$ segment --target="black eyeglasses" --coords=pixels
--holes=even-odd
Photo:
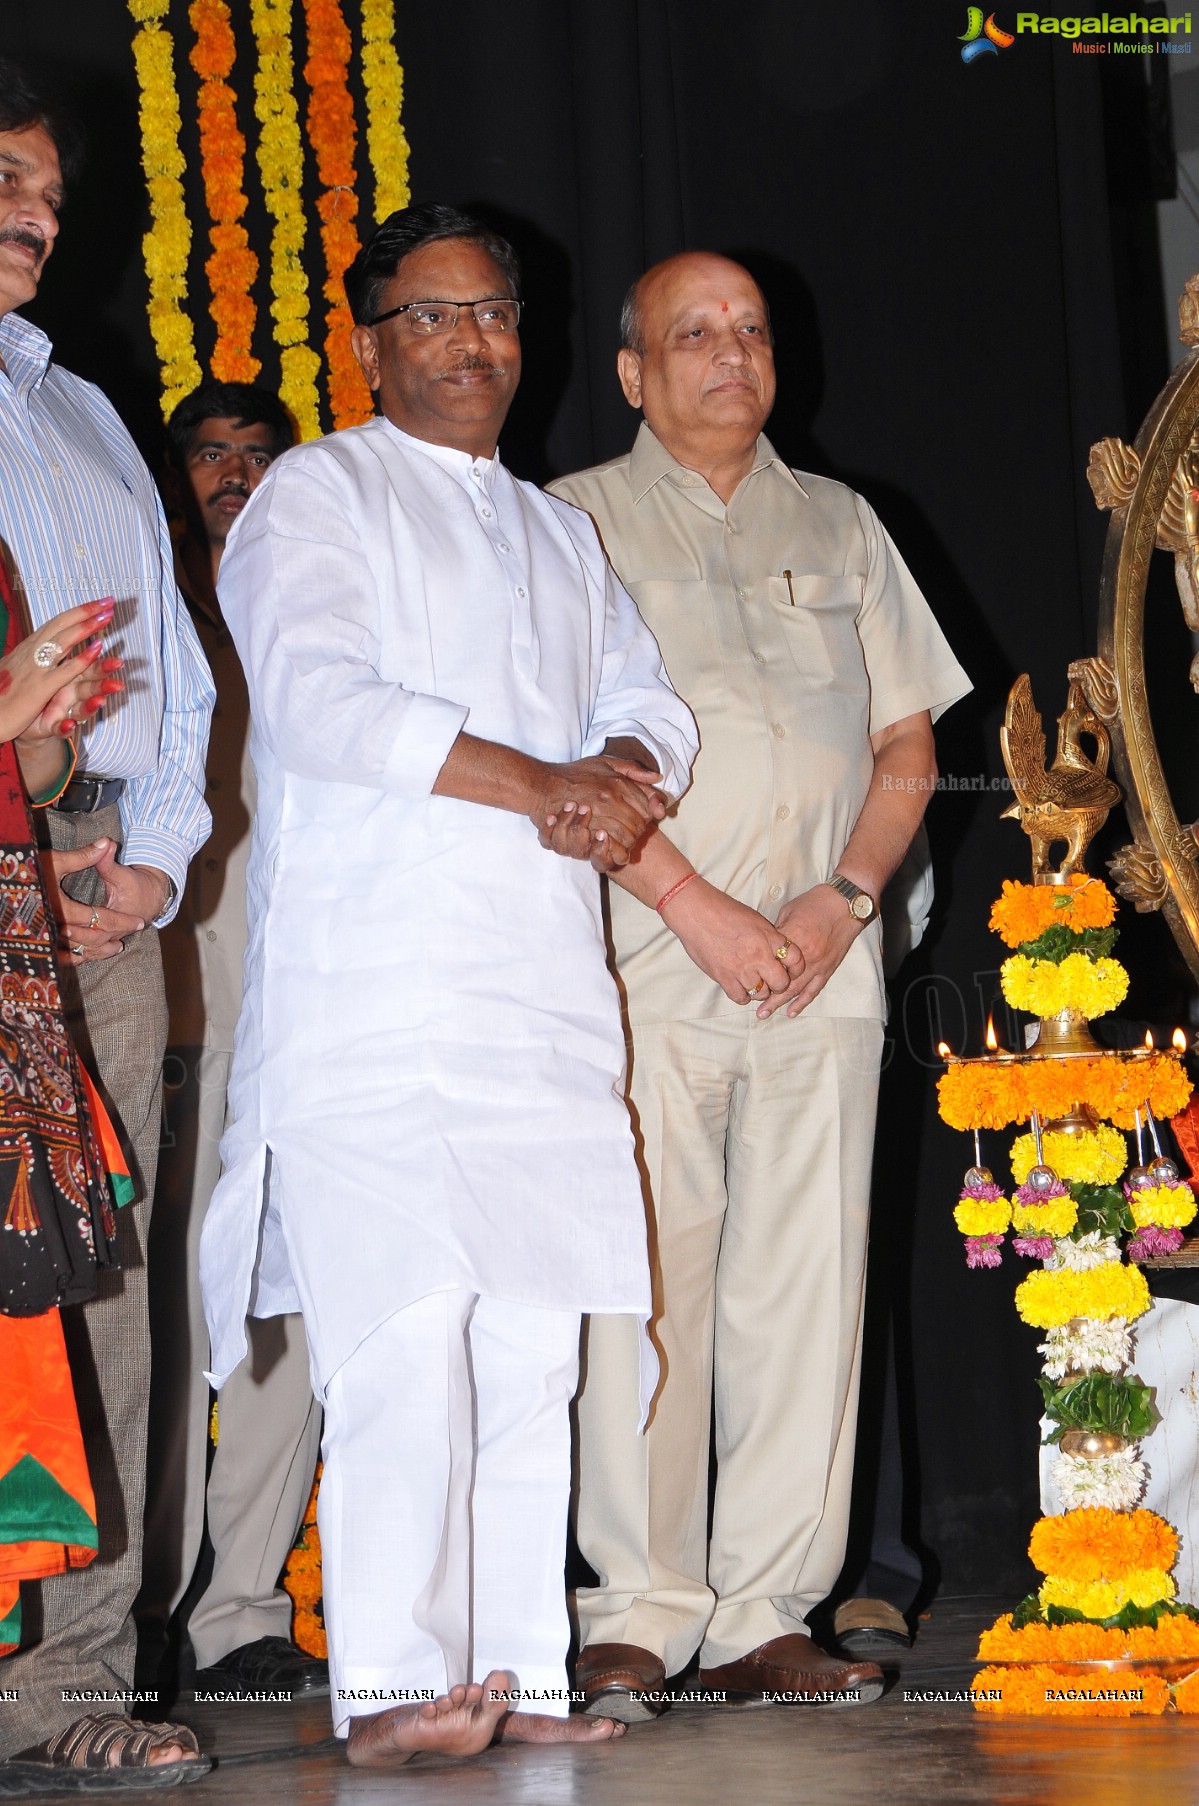
[[[479,330],[490,335],[516,330],[524,303],[508,297],[488,297],[471,302],[456,302],[437,300],[424,300],[403,304],[375,316],[369,323],[372,327],[397,316],[405,316],[412,331],[425,336],[432,336],[453,331],[462,307],[470,308]]]

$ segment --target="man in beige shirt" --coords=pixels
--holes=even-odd
[[[592,1319],[580,1405],[579,1543],[601,1582],[578,1593],[580,1683],[591,1709],[635,1721],[661,1711],[661,1685],[699,1653],[700,1682],[733,1698],[855,1702],[881,1693],[881,1670],[828,1657],[806,1634],[807,1615],[831,1590],[844,1556],[854,1442],[872,1146],[884,1007],[877,900],[915,834],[936,777],[931,719],[971,688],[912,579],[867,502],[837,483],[790,471],[761,434],[776,392],[769,315],[759,288],[741,266],[708,254],[684,254],[649,271],[626,303],[618,368],[625,396],[645,417],[630,455],[553,485],[595,518],[610,559],[659,641],[672,681],[696,714],[702,738],[691,789],[611,888],[611,932],[631,1036],[631,1092],[650,1210],[662,1379],[646,1434],[637,1435],[637,1326],[630,1318]],[[547,835],[588,850],[579,815],[547,824]],[[718,1473],[708,1540],[709,1419],[714,1397]]]

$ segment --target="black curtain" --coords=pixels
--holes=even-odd
[[[1003,876],[1027,876],[1027,845],[1015,825],[1000,823],[998,724],[1011,679],[1026,668],[1047,718],[1062,707],[1067,660],[1093,650],[1103,529],[1083,477],[1089,443],[1110,432],[1130,438],[1168,368],[1152,207],[1169,167],[1163,60],[1076,55],[1068,42],[1027,37],[966,67],[960,57],[961,7],[861,0],[851,9],[809,0],[761,0],[743,11],[709,0],[462,0],[450,10],[397,6],[414,198],[466,202],[509,230],[527,267],[526,377],[504,442],[509,465],[535,479],[620,453],[635,429],[612,370],[620,297],[645,264],[688,246],[730,251],[757,272],[775,314],[781,395],[770,433],[792,462],[848,480],[879,507],[977,688],[938,732],[945,789],[929,812],[939,888],[932,934],[895,989],[881,1122],[875,1207],[884,1267],[897,1288],[901,1409],[911,1436],[910,1519],[955,1589],[1020,1587],[1035,1497],[1037,1339],[1014,1316],[1014,1269],[967,1275],[951,1213],[970,1148],[935,1118],[933,1041],[977,1049],[1002,952],[985,923]],[[101,382],[155,456],[155,376],[138,242],[144,224],[128,14],[121,0],[7,0],[5,51],[47,62],[72,85],[92,131],[92,158],[32,314],[54,334],[62,361]],[[1175,970],[1164,925],[1128,917],[1124,942],[1144,1004],[1170,1013]],[[193,293],[203,297],[202,189],[192,167]],[[180,43],[189,41],[185,5],[170,15]],[[266,221],[252,208],[250,227],[263,254]],[[195,84],[180,57],[186,120]],[[1001,1140],[984,1149],[1000,1171]]]

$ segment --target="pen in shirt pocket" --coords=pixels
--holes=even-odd
[[[792,571],[789,569],[784,569],[781,574],[786,581],[788,588],[790,606],[796,606],[793,585]]]

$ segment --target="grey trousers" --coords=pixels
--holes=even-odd
[[[62,1312],[97,1510],[100,1552],[89,1567],[23,1587],[24,1645],[4,1663],[3,1686],[19,1693],[17,1701],[0,1703],[0,1758],[41,1741],[92,1710],[106,1708],[63,1698],[72,1689],[132,1689],[136,1637],[130,1610],[140,1579],[150,1357],[144,1253],[160,1136],[162,1060],[166,1035],[166,1011],[157,931],[149,928],[129,938],[120,956],[63,971],[63,994],[73,1035],[99,1081],[133,1160],[139,1200],[118,1212],[123,1269],[103,1276],[97,1298]],[[84,847],[100,837],[122,838],[116,806],[90,815],[45,811],[51,842],[56,848]],[[84,901],[101,886],[89,872],[75,892]]]
[[[308,1501],[320,1445],[321,1411],[312,1391],[303,1325],[299,1314],[247,1322],[249,1353],[219,1395],[219,1439],[205,1487],[209,1408],[208,1342],[199,1283],[199,1241],[206,1211],[220,1172],[219,1145],[224,1123],[230,1051],[182,1045],[167,1050],[164,1129],[151,1247],[151,1320],[154,1354],[143,1587],[138,1613],[164,1626],[192,1580],[206,1516],[215,1559],[210,1583],[191,1611],[188,1627],[199,1669],[264,1636],[290,1636],[293,1602],[278,1582]]]

